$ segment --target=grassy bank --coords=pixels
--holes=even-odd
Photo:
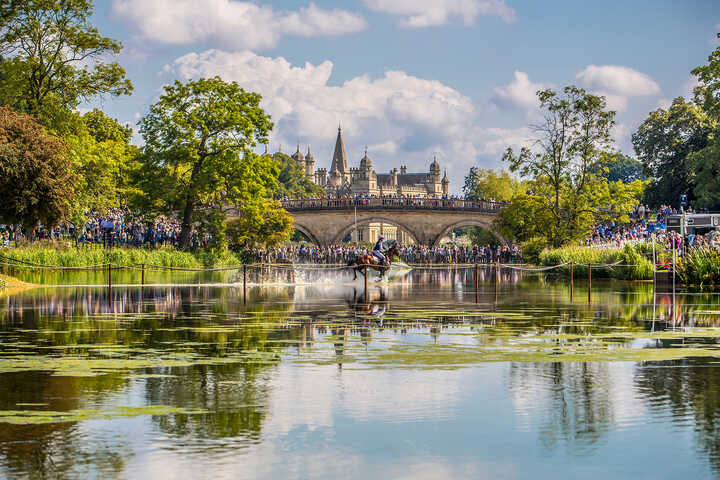
[[[653,280],[653,268],[652,261],[647,258],[642,251],[643,247],[634,247],[628,244],[623,248],[602,249],[587,247],[571,246],[554,249],[547,249],[540,253],[540,265],[545,266],[551,266],[564,264],[570,262],[574,263],[574,274],[576,278],[587,276],[588,272],[587,264],[593,264],[593,277],[610,278],[629,280]],[[569,277],[570,265],[559,268],[553,271]],[[619,265],[609,267],[603,266],[616,263]]]
[[[112,263],[118,265],[137,265],[141,264],[171,267],[191,267],[195,268],[213,266],[237,265],[243,262],[240,257],[231,252],[227,252],[222,256],[218,256],[210,252],[187,252],[168,247],[155,249],[135,248],[121,248],[105,249],[101,247],[75,248],[58,245],[31,245],[0,250],[0,255],[26,262],[42,265],[48,265],[66,267],[74,267]]]
[[[23,288],[32,287],[34,284],[27,283],[19,280],[11,276],[0,274],[0,289],[8,288],[10,289],[19,288]]]
[[[720,251],[710,248],[697,248],[689,251],[684,255],[678,265],[677,274],[681,282],[688,285],[707,286],[716,286],[720,285]]]

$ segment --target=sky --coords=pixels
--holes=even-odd
[[[338,128],[341,124],[350,166],[357,167],[366,147],[378,174],[406,164],[408,171],[425,172],[435,155],[451,181],[451,191],[459,194],[469,167],[503,168],[502,155],[508,145],[517,148],[533,141],[529,126],[541,119],[535,92],[546,87],[559,89],[572,84],[607,97],[608,107],[618,112],[613,133],[618,151],[632,155],[631,135],[652,110],[665,107],[677,96],[688,96],[694,85],[690,70],[705,63],[710,52],[719,45],[716,35],[720,29],[720,0],[605,0],[601,2],[510,0],[293,0],[262,1],[216,0],[97,0],[92,21],[102,34],[120,40],[125,47],[117,58],[136,88],[131,96],[102,98],[82,106],[82,110],[97,107],[122,122],[135,126],[168,83],[217,75],[263,95],[262,106],[274,121],[269,150],[293,153],[299,143],[304,153],[310,147],[318,168],[329,168]],[[144,143],[137,132],[133,141]]]

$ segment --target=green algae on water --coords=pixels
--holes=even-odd
[[[149,405],[137,407],[120,406],[104,410],[80,409],[65,411],[21,410],[12,410],[0,411],[0,423],[20,425],[31,425],[95,420],[112,419],[122,417],[133,417],[149,415],[170,415],[179,414],[190,415],[207,413],[207,410],[179,408],[161,405]]]

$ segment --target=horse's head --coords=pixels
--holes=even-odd
[[[398,244],[396,240],[392,239],[387,242],[387,246],[386,255],[392,260],[393,256],[397,254],[399,250]]]

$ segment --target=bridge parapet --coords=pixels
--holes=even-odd
[[[492,214],[496,214],[505,204],[498,202],[465,200],[420,198],[336,198],[334,199],[319,199],[285,200],[281,202],[284,208],[290,212],[296,211],[323,210],[349,210],[353,209],[364,210],[430,210],[475,212]]]

